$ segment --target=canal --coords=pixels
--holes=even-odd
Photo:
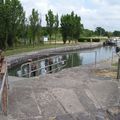
[[[64,67],[63,68],[63,69],[66,68],[76,67],[77,66],[89,64],[96,64],[96,63],[107,59],[112,57],[112,55],[115,51],[115,47],[105,46],[107,47],[101,47],[92,49],[84,50],[77,51],[73,52],[63,53],[56,55],[58,56],[53,56],[52,58],[52,62],[55,63],[56,61],[60,61],[65,60],[66,62]],[[19,73],[21,69],[21,65],[17,66],[13,68],[8,71],[9,75],[14,76],[19,76],[18,73],[18,71]],[[41,62],[41,66],[45,66],[45,60],[42,60]]]

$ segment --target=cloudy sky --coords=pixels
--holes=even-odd
[[[45,15],[50,8],[54,13],[55,14],[59,14],[60,17],[62,14],[71,13],[71,11],[73,11],[77,14],[81,16],[82,22],[83,23],[85,28],[92,29],[94,30],[97,26],[100,26],[104,28],[109,31],[118,30],[120,30],[120,0],[20,0],[22,3],[26,12],[27,16],[30,15],[32,8],[34,8],[38,10],[42,17],[42,24],[44,25],[46,24],[44,18],[45,20]]]

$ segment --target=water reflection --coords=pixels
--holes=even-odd
[[[35,76],[44,75],[48,73],[53,73],[57,72],[62,69],[63,66],[64,68],[66,60],[63,59],[63,56],[53,56],[55,57],[51,57],[45,58],[41,60],[34,61],[28,62],[22,65],[21,64],[21,68],[18,72],[17,70],[17,75],[19,77],[23,76],[21,77],[31,77]],[[18,73],[20,73],[21,71],[21,75],[19,74]]]
[[[99,61],[107,59],[112,57],[112,53],[116,50],[115,49],[114,47],[107,46],[105,47],[96,48],[91,50],[78,51],[74,53],[69,53],[66,55],[64,55],[64,58],[67,59],[67,64],[66,68],[74,67],[76,66],[88,64],[94,63],[94,65],[96,61],[99,62]]]
[[[83,57],[80,57],[78,53],[73,53],[75,54],[71,54],[63,55],[63,59],[66,59],[67,60],[67,64],[66,64],[65,68],[68,68],[77,66],[82,65],[82,63]]]

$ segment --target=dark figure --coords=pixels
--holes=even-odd
[[[32,76],[36,76],[36,68],[37,68],[35,64],[32,64],[31,69],[33,72],[32,71]]]
[[[51,74],[52,72],[52,66],[53,62],[51,58],[49,60],[49,70]]]
[[[116,49],[116,53],[120,52],[120,47],[117,46]]]

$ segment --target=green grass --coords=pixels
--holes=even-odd
[[[45,44],[47,45],[35,45],[34,47],[32,46],[22,46],[12,49],[6,50],[5,52],[5,56],[8,56],[20,53],[34,51],[44,49],[57,47],[64,46],[60,44],[58,45],[59,44],[55,45],[56,44],[52,45],[54,44],[49,45]]]
[[[16,47],[12,49],[6,50],[5,52],[5,56],[8,56],[21,53],[35,51],[44,49],[53,48],[63,47],[69,45],[76,45],[74,44],[68,44],[68,43],[64,45],[63,43],[57,43],[55,46],[55,43],[50,43],[52,44],[47,43],[43,45],[36,45],[33,47],[32,45],[28,46],[22,46]]]
[[[19,45],[18,47],[14,47],[14,48],[6,50],[5,52],[5,56],[8,56],[17,54],[27,52],[35,51],[45,49],[51,48],[55,48],[67,46],[69,45],[70,46],[76,45],[76,43],[74,42],[71,41],[71,44],[68,43],[68,40],[66,44],[63,44],[63,41],[59,39],[59,41],[58,39],[56,45],[54,40],[51,41],[51,44],[48,42],[44,44],[38,44],[33,47],[33,45]],[[81,43],[77,43],[78,44],[83,44]]]

